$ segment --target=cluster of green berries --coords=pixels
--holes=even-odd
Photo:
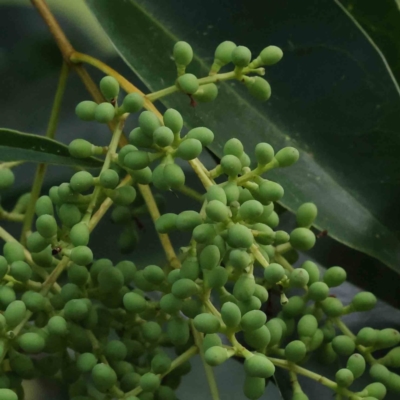
[[[176,400],[175,392],[184,376],[191,371],[190,357],[201,351],[208,366],[216,367],[232,357],[244,358],[243,395],[249,400],[261,398],[268,380],[274,375],[276,366],[304,365],[311,356],[326,364],[343,361],[330,387],[339,394],[351,394],[367,400],[382,400],[388,390],[400,393],[400,376],[390,369],[400,367],[400,333],[393,329],[362,328],[355,336],[342,329],[340,317],[354,312],[369,311],[376,305],[375,295],[361,291],[345,306],[331,291],[346,281],[346,271],[338,266],[329,267],[323,275],[315,263],[307,261],[297,268],[291,267],[299,252],[310,250],[317,240],[311,228],[317,216],[317,207],[311,202],[301,204],[296,213],[297,226],[289,232],[280,229],[276,204],[284,195],[283,186],[262,176],[271,169],[290,167],[297,162],[300,153],[291,146],[276,151],[269,143],[259,143],[250,154],[235,137],[225,143],[220,164],[212,170],[201,170],[209,182],[203,194],[200,210],[185,210],[178,214],[165,212],[154,223],[159,234],[187,233],[189,245],[180,251],[178,264],[137,266],[130,258],[115,264],[109,259],[95,259],[89,245],[93,219],[106,199],[113,204],[111,220],[123,228],[118,243],[121,253],[128,254],[134,250],[140,236],[134,219],[149,211],[136,185],[150,185],[160,191],[183,189],[186,175],[176,160],[193,161],[214,141],[214,133],[206,127],[196,127],[183,134],[184,119],[177,110],[169,108],[160,119],[152,111],[142,111],[136,128],[129,133],[129,143],[117,151],[115,139],[105,148],[81,139],[75,139],[69,145],[70,156],[80,158],[106,154],[104,166],[97,176],[83,170],[75,173],[69,181],[53,187],[35,202],[35,228],[26,239],[26,249],[18,242],[7,242],[0,257],[0,357],[6,360],[0,373],[0,400],[23,400],[22,381],[42,377],[57,377],[67,386],[70,400],[112,399],[139,400]],[[223,66],[231,62],[235,65],[234,74],[241,78],[255,97],[265,101],[270,95],[269,84],[261,78],[245,76],[258,68],[275,64],[282,58],[282,51],[274,46],[266,47],[254,61],[248,48],[226,41],[217,46],[209,77],[216,75]],[[141,111],[146,100],[138,93],[128,94],[118,106],[119,84],[113,77],[104,77],[99,84],[106,102],[99,104],[89,101],[79,103],[75,112],[81,120],[118,123],[129,114]],[[186,70],[194,55],[187,42],[178,42],[172,51],[179,75],[175,87],[201,101],[213,100],[218,92],[213,82],[203,84]],[[350,392],[351,384],[364,373],[372,357],[374,361],[369,373],[374,382],[357,393]],[[10,169],[0,169],[0,189],[7,188],[15,180]],[[65,267],[65,281],[61,286],[46,287],[49,278],[58,276],[60,265]],[[280,298],[280,309],[267,317],[265,310],[272,297]],[[29,195],[23,195],[14,208],[23,214],[29,202]],[[308,400],[307,395],[296,386],[292,400]],[[390,348],[386,354],[376,361],[371,354]],[[157,205],[164,207],[162,195],[155,195]],[[175,357],[168,355],[165,348],[174,349]]]

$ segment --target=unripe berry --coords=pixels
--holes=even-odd
[[[113,120],[115,115],[115,108],[112,104],[103,102],[105,103],[101,103],[96,107],[95,112],[95,118],[97,122],[103,123],[107,123]]]
[[[93,148],[94,148],[93,144],[83,139],[75,139],[69,144],[68,149],[72,157],[79,158],[87,158],[93,155],[94,151]]]
[[[296,228],[291,232],[290,237],[290,242],[293,248],[297,250],[301,250],[303,251],[310,250],[315,244],[316,239],[314,233],[308,229],[304,228]]]
[[[356,311],[368,311],[372,310],[375,306],[377,302],[377,299],[373,293],[367,292],[361,292],[356,294],[353,298],[351,302],[351,307]]]
[[[192,210],[186,210],[188,211],[184,211],[179,214],[176,220],[176,226],[178,230],[183,231],[193,231],[194,228],[199,225],[203,222],[201,215],[197,212]]]
[[[260,351],[264,349],[269,343],[271,339],[271,335],[268,329],[264,324],[262,327],[256,330],[249,332],[245,332],[244,334],[244,338],[246,342],[249,346],[251,346]]]
[[[321,301],[321,306],[326,315],[330,317],[337,317],[343,314],[343,306],[342,302],[338,299],[333,297],[327,297],[325,300]]]
[[[187,138],[191,138],[199,140],[203,146],[208,146],[213,142],[214,138],[214,134],[210,129],[203,127],[197,127],[192,129],[188,132],[186,136]]]
[[[177,214],[171,213],[167,213],[162,215],[156,220],[155,225],[157,232],[162,233],[168,233],[176,229],[176,223],[178,216]]]
[[[171,129],[167,127],[163,126],[162,126],[158,128],[153,132],[154,143],[159,146],[162,147],[170,146],[172,143],[174,139],[174,135]]]
[[[364,327],[358,332],[357,337],[357,344],[360,344],[367,347],[372,346],[376,343],[378,336],[378,331],[372,328],[368,327]]]
[[[214,346],[207,349],[204,356],[206,361],[208,365],[212,366],[216,366],[221,364],[227,360],[228,358],[228,354],[227,349],[219,346]]]
[[[266,322],[266,316],[264,312],[260,310],[253,310],[244,314],[241,319],[240,324],[242,328],[243,331],[247,332],[256,330],[262,327]]]
[[[57,224],[55,219],[52,215],[45,214],[41,216],[36,220],[36,228],[39,233],[45,238],[50,238],[57,234]]]
[[[70,182],[70,186],[72,190],[76,192],[81,193],[86,191],[92,187],[94,183],[94,180],[93,175],[86,171],[79,171],[72,176]]]
[[[285,275],[285,271],[283,267],[279,264],[275,263],[272,263],[264,269],[264,278],[269,284],[273,285],[280,281]]]
[[[318,322],[314,315],[303,315],[298,322],[297,329],[298,334],[300,337],[304,336],[308,337],[312,337],[315,333],[317,330],[318,326]]]
[[[193,58],[193,52],[192,48],[189,43],[188,43],[184,41],[179,41],[174,45],[173,52],[173,57],[177,66],[179,67],[185,67],[189,65]],[[183,69],[184,72],[184,68]]]
[[[183,169],[177,164],[167,164],[164,169],[164,177],[166,182],[171,189],[178,189],[182,187],[185,183],[185,175]]]
[[[170,108],[164,113],[163,117],[164,125],[170,129],[171,129],[174,134],[176,134],[180,132],[183,126],[183,120],[181,115],[177,110]]]
[[[97,107],[97,103],[96,103],[92,101],[83,101],[79,103],[78,104],[75,109],[75,112],[79,119],[83,120],[84,121],[91,121],[95,119],[95,111]]]
[[[230,41],[225,41],[218,45],[216,49],[214,56],[214,62],[211,68],[211,74],[215,74],[219,71],[221,67],[231,62],[232,60],[232,56],[233,50],[237,47],[236,44]]]
[[[194,95],[193,96],[194,99],[199,102],[203,102],[204,103],[213,101],[218,95],[218,89],[217,85],[213,83],[208,83],[210,84],[201,85]]]
[[[250,63],[251,57],[251,52],[247,47],[243,46],[237,46],[232,52],[232,62],[238,67],[242,67],[240,68],[246,67]]]
[[[335,352],[339,355],[348,356],[352,354],[354,352],[355,348],[355,342],[350,337],[343,335],[337,335],[332,341],[332,346]]]
[[[118,96],[120,88],[118,82],[114,77],[110,76],[106,76],[101,79],[99,86],[100,86],[100,90],[107,101],[110,101]]]
[[[346,272],[343,268],[335,266],[336,267],[331,267],[327,269],[323,277],[324,282],[330,287],[335,287],[339,286],[343,283],[344,283],[347,277],[347,273]]]
[[[153,112],[149,111],[144,111],[140,114],[139,119],[139,125],[143,134],[147,136],[152,138],[154,132],[157,128],[161,126],[161,124],[158,118]]]
[[[176,84],[178,88],[178,89],[187,94],[191,94],[193,95],[199,88],[199,84],[196,76],[192,74],[188,73],[182,75],[177,79]]]
[[[221,315],[222,319],[226,326],[231,328],[235,328],[240,325],[241,318],[241,314],[240,310],[238,306],[232,302],[225,302],[221,308]]]
[[[275,367],[273,363],[269,359],[263,355],[254,355],[247,358],[244,363],[244,369],[246,374],[251,377],[268,378],[272,376],[275,372]]]
[[[337,371],[335,377],[336,383],[337,381],[338,386],[343,387],[347,387],[351,385],[353,383],[354,379],[353,373],[348,369],[346,368],[342,368]]]
[[[202,149],[202,145],[200,141],[196,139],[190,138],[188,138],[180,143],[176,151],[175,155],[180,158],[184,160],[189,161],[198,157],[201,153]]]
[[[261,197],[264,204],[266,204],[266,202],[274,201],[278,201],[282,198],[284,194],[284,190],[282,186],[272,181],[263,181],[259,186],[259,193]]]
[[[274,156],[274,150],[272,146],[270,144],[266,143],[258,143],[255,148],[255,154],[257,162],[261,165],[265,165],[269,163],[273,160]]]
[[[317,215],[317,207],[312,203],[303,203],[298,209],[296,213],[296,217],[297,225],[300,227],[304,227],[308,228],[311,226],[315,219]]]
[[[366,362],[364,358],[361,354],[355,353],[350,356],[347,362],[346,367],[348,369],[353,373],[355,379],[359,378],[364,372],[366,367]]]
[[[208,333],[217,333],[220,328],[220,323],[217,317],[211,314],[205,313],[203,313],[196,316],[193,321],[195,327],[199,332]]]
[[[105,364],[101,363],[94,366],[91,372],[92,379],[94,384],[97,389],[104,392],[109,389],[116,384],[117,380],[117,376],[114,370],[109,366]]]
[[[228,236],[227,241],[229,245],[235,248],[249,248],[253,244],[254,240],[253,236],[251,232],[248,228],[240,224],[236,224],[228,228]]]
[[[302,288],[306,286],[309,280],[309,276],[307,272],[303,269],[299,268],[296,268],[291,272],[289,277],[290,281],[290,286],[293,287]]]
[[[305,345],[302,341],[298,340],[295,340],[291,342],[285,347],[285,356],[287,360],[296,363],[300,362],[305,356],[307,352],[306,346]]]
[[[135,113],[141,110],[144,104],[144,97],[138,93],[131,93],[127,95],[126,95],[123,101],[122,106],[124,111],[130,113]]]
[[[120,179],[118,174],[115,170],[109,169],[107,169],[101,173],[99,179],[100,179],[100,183],[102,187],[110,189],[115,189],[118,185]]]
[[[90,248],[86,246],[77,246],[71,250],[71,254],[70,257],[72,261],[79,265],[83,265],[84,266],[90,264],[93,260],[93,254]]]
[[[253,77],[245,77],[245,84],[250,94],[258,100],[261,101],[267,101],[271,96],[271,88],[269,83],[264,78],[257,76]]]
[[[299,154],[298,150],[292,147],[286,147],[282,149],[275,155],[275,159],[279,162],[279,167],[287,167],[292,165],[297,162],[299,158]]]
[[[309,286],[308,295],[311,300],[318,301],[322,301],[326,299],[328,297],[329,293],[329,287],[323,282],[314,282]]]

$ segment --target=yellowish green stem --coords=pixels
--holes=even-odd
[[[37,167],[31,191],[31,198],[26,211],[22,228],[21,237],[21,243],[25,246],[27,237],[31,229],[35,208],[35,204],[40,194],[42,187],[47,167],[46,163],[40,163]],[[63,62],[57,88],[49,121],[45,137],[53,139],[57,128],[62,101],[66,86],[69,70],[68,65],[64,62]]]

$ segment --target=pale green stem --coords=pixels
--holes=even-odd
[[[46,163],[40,163],[37,167],[31,191],[31,198],[26,211],[21,234],[21,244],[25,245],[28,233],[30,232],[34,215],[36,201],[40,194],[44,179],[47,167]],[[62,101],[66,86],[69,70],[68,65],[64,62],[63,62],[59,80],[54,100],[46,133],[46,137],[53,139],[57,128]]]
[[[214,373],[211,366],[206,363],[204,353],[202,346],[203,339],[202,335],[198,332],[194,326],[193,321],[190,322],[195,343],[198,349],[203,365],[206,375],[207,381],[210,389],[212,400],[220,400],[218,389],[215,378]]]
[[[18,166],[26,162],[27,161],[11,161],[13,162],[8,162],[0,163],[0,169],[10,169],[14,167]]]
[[[275,254],[275,261],[284,267],[286,270],[291,271],[294,269],[292,265],[281,255],[279,254]]]
[[[119,142],[125,122],[126,118],[129,114],[125,114],[119,118],[116,128],[112,134],[112,138],[108,147],[108,151],[102,168],[100,174],[104,171],[108,169],[110,165],[112,156],[114,155],[118,146]],[[102,186],[96,186],[93,192],[92,197],[85,214],[82,220],[83,221],[88,223],[91,217],[102,189]]]
[[[178,191],[187,196],[199,202],[203,202],[204,200],[204,196],[200,193],[193,189],[185,185],[178,189]]]

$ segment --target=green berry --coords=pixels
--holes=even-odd
[[[272,347],[280,343],[281,340],[283,335],[284,329],[286,329],[286,326],[282,319],[274,318],[268,321],[265,325],[270,333],[270,340],[268,346]]]
[[[200,266],[197,257],[193,256],[188,256],[182,264],[180,271],[180,277],[190,279],[194,281],[199,277],[200,271]],[[196,230],[198,227],[194,229]],[[202,225],[198,226],[201,227]]]
[[[58,336],[63,336],[67,334],[68,330],[67,323],[66,321],[63,317],[59,316],[54,316],[49,319],[47,326],[49,333]]]
[[[264,79],[261,77],[258,76],[254,77],[245,77],[245,84],[250,94],[258,100],[261,101],[267,101],[271,96],[271,88],[269,82]]]
[[[134,182],[137,183],[145,185],[150,184],[152,181],[152,172],[150,168],[149,167],[145,167],[145,168],[129,172]]]
[[[223,321],[228,328],[234,328],[238,327],[241,321],[242,315],[241,317],[241,312],[239,308],[235,303],[231,302],[227,302],[222,305],[221,310],[221,317]]]
[[[361,354],[355,353],[350,356],[347,362],[346,367],[348,369],[352,372],[355,379],[359,378],[364,372],[366,367],[366,362],[364,358]]]
[[[265,388],[265,379],[263,378],[254,377],[246,376],[243,389],[243,392],[247,399],[254,400],[259,399],[264,394]]]
[[[25,333],[21,335],[18,339],[18,343],[22,350],[26,352],[27,353],[34,354],[39,353],[44,349],[45,345],[45,341],[42,336],[38,334],[33,332],[28,332],[30,333]]]
[[[375,349],[380,349],[392,347],[400,343],[400,335],[399,331],[396,330],[391,328],[384,328],[386,329],[379,330],[377,334],[377,339],[375,345]]]
[[[196,242],[200,243],[204,243],[216,236],[216,232],[215,228],[213,224],[201,224],[194,228],[193,233],[193,238]]]
[[[77,246],[71,250],[71,254],[70,257],[72,261],[79,265],[83,265],[84,266],[90,264],[93,260],[93,254],[90,248],[86,246]]]
[[[248,66],[250,62],[251,58],[251,52],[247,47],[243,46],[237,46],[232,52],[232,61],[237,67],[241,67],[242,68]]]
[[[258,143],[255,148],[255,153],[256,159],[258,164],[263,165],[265,165],[269,163],[273,160],[274,156],[274,150],[272,146],[270,144],[266,143]]]
[[[196,93],[199,88],[199,84],[196,76],[187,72],[179,77],[178,78],[176,82],[178,89],[187,94],[192,94]]]
[[[191,231],[197,226],[201,224],[202,224],[202,219],[201,215],[197,212],[192,210],[186,210],[188,211],[184,211],[179,214],[176,220],[176,228],[181,231]]]
[[[309,278],[308,286],[314,283],[319,281],[320,276],[320,272],[318,267],[314,262],[310,261],[305,261],[300,267],[304,269],[308,272]]]
[[[78,286],[84,286],[87,282],[89,277],[89,273],[86,267],[75,264],[72,264],[68,269],[68,280],[72,283]]]
[[[282,280],[285,275],[285,271],[283,267],[279,264],[275,263],[271,263],[269,266],[264,269],[264,278],[267,282],[268,284],[273,285]]]
[[[227,174],[229,176],[236,176],[240,173],[242,169],[242,165],[239,158],[233,155],[227,155],[223,156],[220,162],[220,166],[221,166],[223,172]]]
[[[215,222],[222,222],[226,221],[229,217],[229,210],[225,204],[217,200],[212,200],[210,201],[209,201],[205,209],[208,218]]]
[[[354,340],[347,336],[343,335],[337,335],[332,341],[332,346],[334,350],[338,355],[349,356],[354,352],[355,348],[355,344]]]
[[[26,245],[28,250],[31,252],[33,252],[37,253],[44,250],[49,244],[49,240],[44,238],[43,237],[39,232],[33,232],[28,236]]]
[[[107,123],[113,120],[115,116],[115,108],[112,104],[104,102],[99,104],[98,105],[95,110],[95,118],[97,122],[102,123]]]
[[[1,388],[0,391],[0,398],[3,400],[18,400],[17,394],[13,391],[7,388]]]
[[[336,267],[331,267],[327,269],[323,277],[323,281],[330,287],[335,287],[339,286],[346,281],[347,275],[346,271],[343,268],[335,266]]]
[[[312,203],[303,203],[298,209],[296,213],[296,218],[297,224],[299,227],[303,227],[308,228],[312,225],[314,221],[317,216],[317,207]]]
[[[19,300],[13,300],[7,307],[4,313],[4,316],[6,320],[8,327],[12,329],[13,328],[17,326],[24,318],[26,314],[26,307],[23,301]]]
[[[281,60],[283,56],[283,52],[282,51],[279,47],[271,45],[267,47],[262,50],[259,56],[262,62],[262,65],[270,66],[275,64]]]
[[[259,201],[255,200],[248,200],[244,202],[243,202],[240,207],[240,215],[244,220],[253,221],[257,220],[262,214],[264,210],[263,206]]]
[[[100,84],[100,90],[104,97],[105,97],[107,101],[110,101],[118,96],[120,88],[118,82],[114,77],[110,76],[106,76],[101,79]]]
[[[157,374],[161,374],[165,373],[170,369],[172,361],[171,360],[165,353],[160,353],[155,355],[151,361],[151,368],[153,372]]]
[[[266,317],[265,313],[259,310],[253,310],[244,314],[241,319],[240,324],[243,331],[247,332],[256,330],[262,327],[266,322]]]
[[[124,277],[122,273],[118,268],[112,267],[106,267],[99,272],[98,277],[99,288],[101,292],[106,293],[111,293],[119,291],[122,287],[124,283]]]
[[[368,311],[372,310],[375,306],[377,302],[377,299],[373,293],[367,292],[361,292],[356,294],[353,298],[351,302],[351,307],[356,311]]]
[[[160,325],[155,322],[151,321],[149,321],[142,324],[141,329],[142,329],[142,333],[145,339],[151,342],[155,342],[160,338],[162,331]]]
[[[129,135],[129,143],[136,148],[136,146],[141,147],[149,148],[152,147],[153,143],[153,136],[151,136],[144,134],[141,128],[137,127],[132,130]],[[123,157],[120,158],[123,159]],[[124,148],[126,147],[125,145]]]
[[[80,211],[78,207],[72,204],[64,204],[58,209],[58,214],[62,223],[66,226],[71,228],[72,227],[77,224],[78,224],[81,219],[82,216]]]
[[[149,111],[144,111],[140,114],[139,119],[139,125],[143,134],[149,137],[153,137],[153,134],[156,129],[161,126],[161,124],[158,118],[153,112]]]
[[[348,369],[346,368],[342,368],[337,371],[335,377],[336,383],[337,381],[338,386],[342,387],[346,387],[350,386],[353,382],[354,380],[354,376],[352,372]]]
[[[215,69],[215,73],[216,72],[223,66],[231,62],[232,60],[232,56],[233,50],[237,47],[236,44],[230,41],[225,41],[218,45],[218,46],[215,51],[214,58],[214,62],[218,67],[218,69]]]
[[[263,355],[254,355],[246,358],[244,365],[244,369],[247,376],[253,377],[264,378],[268,378],[275,374],[275,367],[273,363],[269,359]]]
[[[127,95],[126,95],[123,101],[122,106],[123,110],[126,112],[131,113],[135,113],[141,110],[144,104],[144,97],[138,93],[131,93]]]
[[[238,201],[240,195],[240,191],[238,186],[234,183],[228,183],[222,187],[225,192],[227,200],[227,204],[230,205],[232,202],[237,201]]]
[[[204,248],[200,254],[199,261],[200,266],[202,269],[211,270],[216,267],[219,263],[221,257],[219,248],[215,245],[209,245],[205,247]]]
[[[218,95],[218,89],[217,85],[213,83],[211,83],[207,84],[201,85],[195,94],[193,94],[193,97],[196,101],[204,103],[213,101]]]
[[[198,157],[200,154],[202,150],[202,146],[201,142],[197,139],[192,138],[188,138],[180,143],[176,151],[175,155],[180,158],[184,160],[189,161]]]
[[[160,190],[169,190],[170,188],[166,182],[164,175],[164,171],[166,164],[160,164],[153,170],[152,175],[152,182],[155,187]]]
[[[248,252],[238,249],[233,249],[229,254],[229,260],[232,266],[241,270],[245,269],[251,262],[251,257]]]
[[[64,309],[64,317],[68,320],[70,320],[76,322],[82,321],[88,314],[89,310],[88,306],[84,300],[80,299],[73,299],[66,302]]]
[[[267,202],[274,201],[278,201],[282,198],[284,194],[284,190],[282,186],[277,183],[270,181],[263,181],[259,186],[259,193],[264,203]]]
[[[297,363],[304,359],[305,355],[306,355],[307,351],[305,344],[301,341],[299,340],[295,340],[291,342],[285,347],[285,356],[287,360],[292,362]]]
[[[292,147],[286,147],[282,149],[275,155],[275,159],[279,162],[279,167],[287,167],[292,165],[297,162],[299,158],[299,154],[298,150]]]
[[[167,213],[162,215],[156,220],[155,225],[157,232],[162,233],[168,233],[176,229],[177,229],[176,223],[177,221],[178,215],[173,213]]]
[[[179,317],[173,317],[168,321],[167,330],[167,335],[173,345],[177,346],[184,345],[188,342],[190,336],[190,332],[188,322]]]
[[[386,387],[381,383],[379,382],[375,382],[368,385],[364,388],[368,393],[368,395],[373,397],[379,400],[383,400],[386,395],[387,391]]]
[[[121,341],[119,340],[110,340],[106,345],[104,349],[104,353],[107,359],[111,361],[120,361],[124,360],[127,356],[127,348],[125,344]]]
[[[314,315],[309,314],[311,315],[306,315],[302,316],[298,322],[297,326],[297,330],[299,337],[312,337],[315,333],[317,330],[318,326],[318,322]]]
[[[289,277],[290,281],[290,285],[291,287],[304,288],[307,284],[309,280],[309,276],[306,270],[305,270],[301,268],[296,268],[290,273]]]
[[[206,272],[204,279],[205,283],[208,287],[213,288],[220,288],[222,287],[227,283],[228,279],[228,271],[222,266],[218,266],[209,271]]]
[[[205,355],[204,355],[206,363],[211,366],[217,366],[221,364],[227,360],[229,356],[228,353],[227,349],[224,348],[219,346],[212,346],[205,351]]]
[[[91,372],[92,379],[94,384],[97,389],[103,392],[109,389],[114,386],[117,382],[117,376],[114,370],[109,366],[105,364],[102,363],[95,365]]]
[[[81,353],[77,359],[77,364],[76,362],[77,367],[81,373],[84,373],[91,372],[94,367],[97,363],[97,359],[95,355],[91,353]]]
[[[265,287],[258,284],[256,284],[254,294],[254,296],[258,298],[261,302],[262,303],[266,302],[268,300],[269,296],[267,289]]]
[[[199,289],[196,283],[190,279],[184,278],[176,281],[172,286],[171,291],[174,296],[180,299],[184,299],[192,296],[198,293]]]
[[[50,215],[54,215],[53,203],[49,196],[43,196],[39,197],[35,204],[35,211],[37,216],[39,217],[42,215],[48,214]]]
[[[244,333],[244,338],[247,344],[253,347],[258,350],[261,350],[265,348],[269,343],[271,339],[271,335],[268,329],[264,324],[263,326],[256,330]]]
[[[298,296],[294,296],[290,297],[289,302],[283,305],[282,307],[282,311],[285,318],[293,318],[303,314],[305,307],[305,301],[302,297]]]
[[[242,301],[246,301],[250,299],[253,295],[255,291],[255,280],[254,276],[246,274],[242,274],[238,279],[235,284],[233,290],[233,294],[237,300]]]
[[[130,312],[136,313],[140,313],[146,310],[147,306],[146,300],[145,300],[143,296],[137,293],[133,292],[129,292],[124,295],[123,299],[123,303],[126,310]]]
[[[333,297],[327,297],[325,300],[321,301],[322,310],[324,311],[327,316],[332,317],[337,317],[343,314],[343,306],[342,302],[338,299]]]
[[[165,126],[161,126],[155,130],[153,134],[154,142],[157,145],[161,147],[166,147],[171,145],[174,140],[174,135],[171,129]]]
[[[152,372],[148,372],[141,376],[139,384],[143,391],[148,392],[153,392],[158,389],[158,388],[160,384],[160,378]]]
[[[170,293],[163,295],[163,296],[160,300],[160,309],[169,314],[174,314],[178,312],[182,309],[183,303],[183,301],[175,296],[171,293]]]
[[[163,270],[159,267],[155,265],[149,265],[144,268],[143,273],[144,276],[146,280],[147,280],[151,283],[157,285],[161,284],[165,279],[165,274]]]
[[[131,186],[121,186],[114,190],[110,197],[116,205],[127,206],[131,204],[135,199],[137,194],[135,188]]]
[[[236,248],[250,248],[254,241],[253,236],[250,230],[246,226],[239,224],[235,224],[228,229],[228,234],[227,241],[230,246]]]
[[[185,183],[185,176],[184,172],[180,166],[176,164],[166,164],[164,170],[164,178],[169,187],[173,189],[180,189]]]
[[[39,233],[45,238],[50,238],[57,234],[57,223],[54,217],[50,215],[46,214],[45,215],[41,215],[36,221],[36,228]]]
[[[177,110],[170,108],[164,113],[163,117],[164,125],[170,129],[171,129],[174,134],[176,134],[180,132],[183,126],[183,120],[181,115]]]
[[[218,346],[220,347],[222,346],[222,342],[221,339],[218,334],[206,334],[204,337],[203,341],[202,346],[204,352],[208,350],[210,348],[214,346]]]
[[[204,147],[208,146],[213,142],[214,138],[214,134],[210,129],[203,127],[197,127],[192,129],[188,132],[186,136],[187,138],[196,139],[201,142],[201,143]]]
[[[306,228],[296,228],[291,232],[290,237],[290,243],[294,249],[303,251],[310,250],[315,244],[316,239],[314,233],[308,229]]]
[[[94,151],[94,147],[93,144],[83,139],[75,139],[69,144],[68,149],[72,157],[79,158],[87,158],[93,155]]]
[[[92,187],[94,183],[94,180],[93,175],[86,171],[79,171],[73,175],[70,181],[70,186],[72,190],[76,192],[81,193],[86,191]]]
[[[173,57],[177,66],[180,66],[185,67],[190,64],[193,58],[193,52],[192,48],[189,43],[188,43],[184,41],[180,41],[176,43],[175,44],[173,50]]]
[[[29,280],[32,276],[32,270],[30,266],[26,262],[22,261],[14,261],[10,266],[10,272],[9,272],[12,277],[21,282],[25,282]]]
[[[78,104],[75,109],[75,112],[79,119],[83,120],[84,121],[93,121],[95,118],[95,111],[97,107],[97,103],[96,103],[92,101],[83,101],[79,103]]]
[[[322,301],[326,299],[328,297],[329,293],[329,287],[323,282],[313,282],[309,287],[308,293],[308,297],[312,300],[317,301]]]
[[[81,223],[75,224],[71,229],[69,235],[71,241],[74,246],[86,246],[89,242],[90,235],[90,231],[88,226],[86,223],[82,222]]]
[[[138,151],[134,151],[127,153],[123,159],[123,164],[128,168],[133,170],[137,170],[142,169],[148,166],[151,162],[150,157],[148,152],[142,151],[136,150]]]
[[[42,295],[39,293],[31,291],[28,291],[23,294],[21,299],[25,304],[27,309],[32,312],[38,312],[44,310],[46,303],[46,298]]]
[[[199,332],[208,333],[217,333],[220,328],[220,324],[219,319],[215,316],[211,314],[205,313],[203,313],[196,316],[193,321],[195,327]]]

